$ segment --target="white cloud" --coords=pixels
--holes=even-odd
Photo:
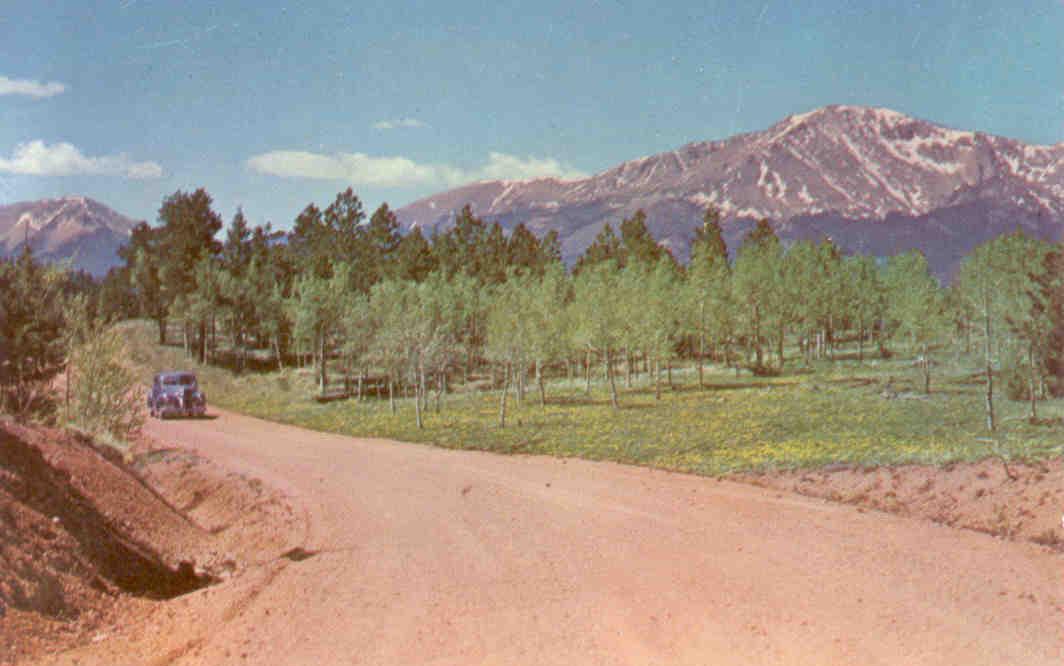
[[[372,124],[372,128],[378,130],[388,130],[400,128],[424,128],[429,126],[422,121],[412,118],[402,118],[400,119],[378,121]]]
[[[49,145],[39,139],[27,143],[19,144],[10,158],[0,157],[0,172],[28,175],[51,176],[86,175],[115,175],[133,179],[150,179],[162,177],[163,173],[161,166],[154,162],[134,162],[125,154],[96,157],[85,156],[75,145],[64,142]]]
[[[488,164],[481,168],[475,180],[523,180],[544,177],[553,177],[565,180],[584,178],[588,175],[566,165],[553,158],[538,158],[530,156],[526,158],[495,152],[490,152]]]
[[[544,177],[574,179],[587,176],[553,158],[520,157],[494,152],[490,153],[488,161],[477,169],[467,170],[445,164],[423,164],[404,157],[375,157],[360,153],[338,153],[330,155],[300,151],[273,151],[254,156],[247,160],[247,166],[256,172],[287,178],[301,178],[343,181],[355,185],[388,187],[435,186],[454,186],[481,180],[523,180]]]
[[[0,75],[0,95],[22,95],[37,98],[46,98],[62,94],[67,88],[64,84],[56,82],[41,82],[25,79],[13,79]]]
[[[281,177],[346,181],[355,184],[388,187],[401,187],[435,183],[448,177],[445,167],[418,164],[409,159],[401,157],[374,157],[361,153],[340,153],[329,155],[300,151],[274,151],[254,156],[247,161],[247,165],[254,171]]]

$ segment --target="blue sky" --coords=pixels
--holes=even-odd
[[[328,204],[339,190],[352,186],[370,211],[384,200],[395,207],[473,179],[592,174],[625,160],[767,126],[787,115],[833,103],[884,106],[957,128],[978,130],[1042,144],[1064,142],[1064,0],[1013,2],[704,2],[405,2],[371,3],[175,2],[160,0],[117,0],[92,2],[0,2],[0,203],[72,194],[91,196],[132,217],[154,221],[162,198],[178,189],[207,188],[226,221],[240,204],[253,222],[287,227],[306,203]]]

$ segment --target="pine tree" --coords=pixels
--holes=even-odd
[[[1031,305],[1029,317],[1035,330],[1031,335],[1032,340],[1037,341],[1042,365],[1042,371],[1047,379],[1049,392],[1056,397],[1064,395],[1064,248],[1058,244],[1055,249],[1045,255],[1041,266],[1032,275]]]
[[[387,203],[382,203],[370,218],[365,234],[368,247],[366,263],[361,269],[367,273],[367,282],[373,284],[396,273],[397,253],[402,237],[399,231],[399,222],[394,212],[389,208]]]
[[[703,224],[695,229],[695,235],[691,244],[691,257],[701,256],[705,259],[714,258],[720,258],[727,262],[727,247],[724,239],[720,211],[711,205],[703,215]]]
[[[422,281],[437,268],[438,264],[433,248],[425,238],[420,229],[415,227],[400,239],[395,254],[394,273],[392,277],[402,280]]]
[[[543,267],[540,241],[523,223],[519,223],[510,234],[508,241],[508,249],[509,265],[530,272],[542,272]]]
[[[577,275],[587,268],[605,262],[613,262],[619,266],[623,266],[623,253],[620,239],[615,234],[610,224],[606,223],[590,245],[577,260],[573,270],[574,275]]]
[[[158,277],[163,296],[162,300],[170,304],[172,312],[180,311],[184,316],[185,320],[196,324],[197,355],[201,360],[206,358],[207,330],[207,320],[194,316],[189,318],[191,300],[197,289],[197,270],[203,260],[218,256],[221,247],[214,237],[222,227],[221,217],[211,209],[212,199],[202,187],[191,194],[179,191],[165,198],[159,212],[160,222],[158,252]],[[185,330],[185,338],[189,338],[192,331]]]

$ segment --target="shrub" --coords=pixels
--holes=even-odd
[[[122,362],[129,355],[120,333],[111,327],[90,327],[84,331],[80,342],[73,343],[68,358],[68,396],[67,417],[70,422],[95,435],[107,435],[123,441],[143,424],[143,413],[136,375]]]

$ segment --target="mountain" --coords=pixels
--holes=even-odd
[[[92,199],[79,196],[68,196],[61,198],[17,203],[0,207],[0,256],[12,256],[19,251],[27,239],[37,256],[48,261],[71,259],[74,267],[101,277],[110,268],[120,263],[116,253],[119,246],[127,242],[133,227],[137,222]]]
[[[757,218],[770,218],[783,240],[831,236],[843,249],[885,256],[914,247],[923,250],[939,276],[949,277],[963,256],[978,243],[1015,228],[1045,239],[1060,239],[1064,223],[1064,143],[1042,147],[978,132],[954,130],[887,109],[850,106],[830,106],[786,118],[765,130],[718,141],[693,143],[669,152],[630,161],[586,179],[479,182],[422,199],[396,211],[404,228],[445,229],[464,204],[471,204],[476,215],[510,229],[522,222],[540,236],[552,228],[559,232],[565,259],[571,263],[588,245],[606,222],[616,224],[639,209],[646,211],[651,232],[679,258],[686,259],[693,230],[711,203],[723,213],[726,240],[733,249]]]

